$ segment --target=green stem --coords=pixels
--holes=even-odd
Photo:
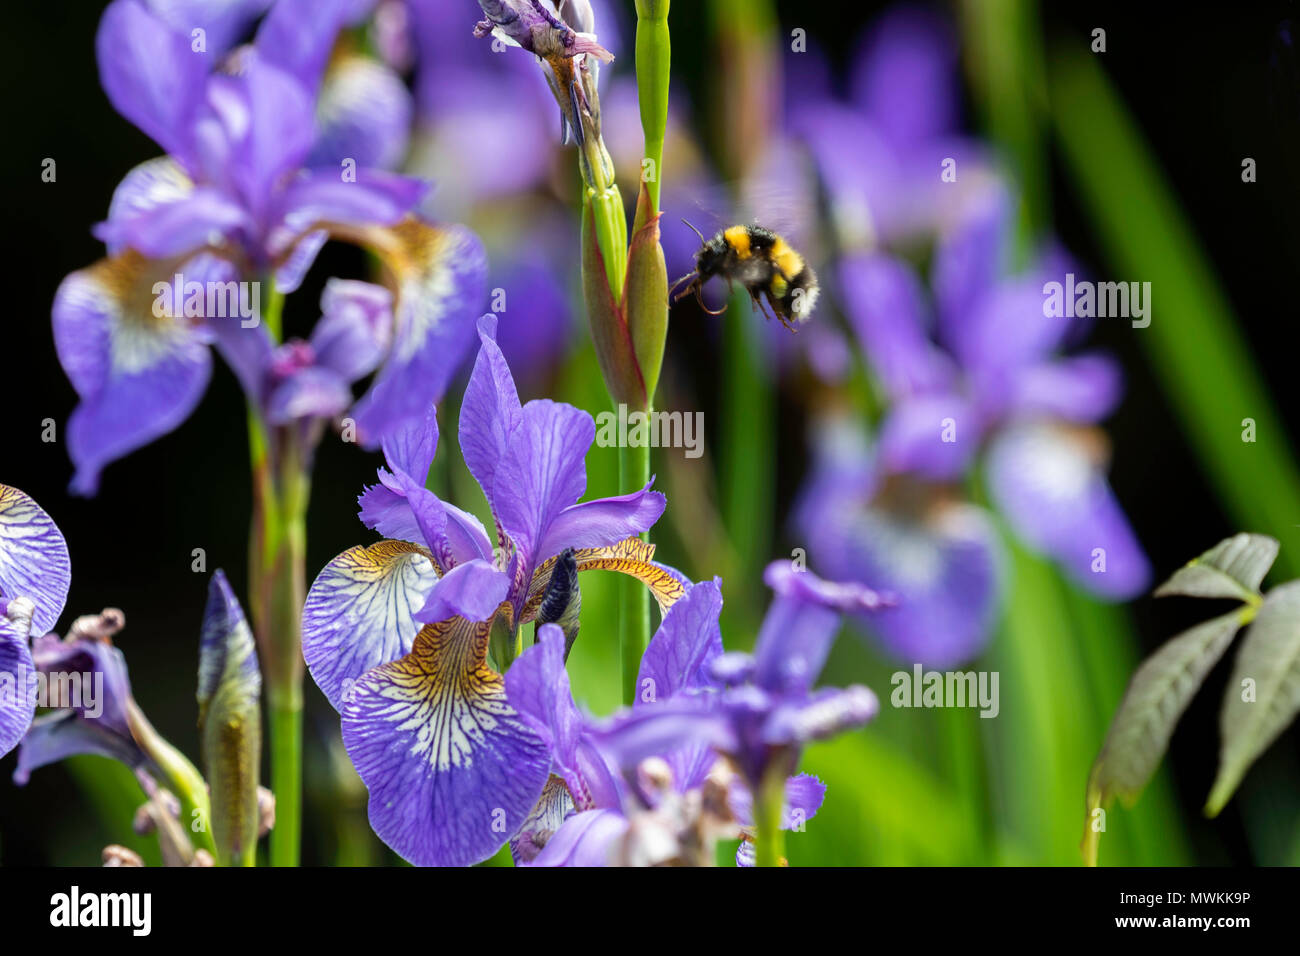
[[[272,761],[271,766],[272,788],[277,800],[276,825],[271,834],[271,865],[296,866],[299,860],[301,819],[302,696],[303,662],[301,654],[301,613],[305,598],[305,520],[309,483],[299,458],[297,442],[289,439],[284,452],[280,525],[269,569],[270,628],[269,643],[275,658],[268,691]]]
[[[269,695],[269,727],[271,750],[271,784],[276,797],[276,822],[270,834],[270,866],[296,867],[299,862],[301,822],[302,706],[300,685],[297,699],[273,694]]]
[[[1032,240],[1042,232],[1050,218],[1050,200],[1044,134],[1040,120],[1042,104],[1034,99],[1034,92],[1045,87],[1045,69],[1035,0],[969,0],[962,4],[964,35],[968,41],[971,80],[987,127],[994,140],[1003,145],[1011,162],[1020,197],[1019,224],[1015,254],[1021,263],[1032,248]]]
[[[649,161],[654,175],[646,180],[653,211],[659,212],[663,154],[668,104],[671,60],[671,45],[668,21],[670,0],[636,0],[637,21],[636,38],[636,66],[639,107],[645,142],[645,159]]]
[[[650,592],[644,585],[632,578],[620,578],[621,593],[619,604],[619,633],[621,637],[621,659],[623,703],[629,706],[634,702],[638,690],[637,680],[641,659],[650,640],[651,626]],[[648,443],[635,447],[619,447],[619,489],[643,488],[649,482],[651,469],[650,447]],[[642,533],[642,540],[649,540],[649,533]]]
[[[780,826],[784,807],[786,774],[781,761],[775,761],[761,782],[755,797],[754,810],[756,827],[755,864],[760,867],[773,867],[782,865],[784,853],[784,833]]]
[[[302,784],[302,685],[304,666],[301,651],[301,613],[306,594],[305,575],[306,512],[311,486],[306,471],[308,452],[296,430],[288,427],[271,432],[255,407],[250,405],[248,416],[250,458],[254,495],[254,510],[250,543],[250,572],[251,610],[266,691],[271,767],[271,787],[276,799],[276,823],[270,835],[270,863],[274,866],[298,866],[300,850]],[[279,340],[284,297],[268,279],[269,296],[263,319],[274,340]]]
[[[127,721],[133,738],[161,773],[167,785],[182,803],[181,820],[187,824],[197,845],[218,857],[211,829],[210,801],[206,782],[193,763],[158,733],[133,700],[128,699],[126,705]]]
[[[758,327],[752,315],[748,295],[740,289],[732,296],[723,320],[723,389],[721,418],[725,435],[720,451],[720,495],[723,520],[738,559],[736,599],[724,604],[724,632],[734,634],[754,633],[757,616],[753,609],[763,605],[758,589],[762,568],[770,555],[774,523],[775,400]]]

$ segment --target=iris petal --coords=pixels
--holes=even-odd
[[[549,623],[539,629],[536,643],[519,657],[510,668],[505,678],[508,699],[520,716],[543,742],[551,756],[552,770],[563,778],[576,806],[583,810],[599,807],[618,807],[619,789],[612,771],[586,737],[586,725],[573,700],[565,664],[565,636],[559,627]]]
[[[617,842],[628,830],[628,820],[619,812],[610,808],[582,812],[569,817],[550,839],[533,861],[533,866],[568,867],[599,867],[608,865]]]
[[[35,672],[29,646],[33,606],[29,599],[17,598],[6,601],[0,596],[0,697],[0,756],[4,756],[22,740],[32,722],[36,707],[36,698],[29,692]]]
[[[507,596],[511,577],[486,560],[476,559],[455,566],[440,578],[429,592],[425,604],[415,615],[416,621],[433,622],[457,616],[473,621],[489,621]]]
[[[504,356],[495,339],[497,325],[495,316],[484,314],[477,325],[481,346],[462,401],[459,432],[462,454],[467,466],[488,499],[492,503],[497,470],[505,461],[511,438],[520,421],[522,410],[514,381]]]
[[[5,599],[26,598],[32,601],[31,630],[40,636],[52,629],[62,612],[70,584],[70,565],[67,547],[62,534],[48,514],[27,495],[15,488],[0,483],[0,605]]]
[[[58,289],[53,308],[54,335],[59,359],[82,400],[68,423],[68,444],[77,472],[72,488],[82,494],[94,494],[101,469],[109,462],[172,430],[189,416],[204,392],[211,372],[211,359],[202,334],[182,318],[154,315],[155,295],[151,290],[155,281],[169,281],[172,277],[131,252],[68,275]]]
[[[341,554],[326,565],[311,587],[303,611],[302,637],[304,657],[314,680],[335,708],[342,710],[352,682],[374,667],[397,660],[410,651],[417,629],[413,617],[438,576],[426,552],[411,543],[385,540],[368,547],[358,546]]]
[[[80,683],[68,686],[69,706],[36,719],[20,747],[14,781],[20,785],[26,784],[32,770],[77,754],[96,754],[118,760],[131,767],[143,764],[147,759],[133,736],[128,712],[132,704],[129,677],[124,655],[107,640],[85,637],[61,640],[53,633],[33,641],[32,658],[39,671],[54,678],[78,677]]]
[[[398,74],[382,63],[363,56],[345,56],[330,65],[318,96],[316,112],[317,136],[307,161],[309,166],[339,169],[342,162],[350,158],[360,168],[390,169],[396,167],[406,155],[413,108],[412,97]]]
[[[549,557],[567,548],[586,549],[610,546],[648,530],[662,514],[667,503],[663,494],[650,490],[653,480],[641,490],[620,496],[597,499],[572,505],[564,509],[551,523],[541,543],[536,550],[539,557]]]
[[[394,311],[395,327],[391,350],[369,391],[357,404],[354,415],[361,440],[372,446],[402,421],[422,417],[430,404],[439,401],[472,345],[475,319],[486,295],[486,261],[482,245],[472,232],[457,226],[438,227],[410,220],[391,229],[371,231],[387,238],[376,249],[399,281]]]
[[[823,803],[827,786],[817,777],[806,773],[801,773],[787,778],[785,790],[785,804],[782,815],[781,828],[788,830],[814,817]],[[736,777],[729,792],[728,802],[740,826],[752,826],[754,822],[752,814],[752,794],[740,779]]]
[[[552,556],[539,551],[550,529],[563,511],[574,504],[586,489],[585,456],[595,437],[595,426],[591,415],[572,406],[547,400],[535,400],[523,407],[518,427],[513,434],[506,458],[489,499],[499,524],[531,562]],[[558,554],[568,543],[556,541],[553,546]]]
[[[1027,544],[1059,561],[1074,580],[1089,591],[1111,600],[1127,600],[1143,592],[1150,582],[1150,565],[1098,462],[1087,453],[1089,431],[1073,431],[1044,423],[1025,423],[1004,430],[990,447],[987,466],[990,496],[1016,532]]]
[[[103,88],[116,109],[170,153],[187,159],[190,154],[189,123],[201,99],[208,68],[207,58],[193,55],[189,38],[176,32],[134,0],[120,0],[109,5],[102,18],[96,36],[96,54]]]
[[[485,664],[491,624],[453,620],[427,625],[416,637],[410,654],[369,671],[356,683],[343,711],[343,736],[348,753],[370,792],[369,813],[372,828],[390,847],[415,865],[468,865],[488,858],[524,825],[549,777],[549,756],[540,739],[524,724],[507,700],[504,679]]]

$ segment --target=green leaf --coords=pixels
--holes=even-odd
[[[1077,189],[1080,209],[1091,220],[1116,276],[1150,281],[1157,303],[1148,328],[1126,330],[1149,354],[1150,372],[1162,387],[1206,476],[1237,526],[1266,528],[1289,535],[1279,564],[1287,577],[1300,576],[1300,546],[1290,547],[1300,533],[1300,472],[1283,420],[1258,373],[1241,323],[1216,277],[1214,264],[1203,248],[1138,124],[1104,71],[1107,57],[1090,54],[1085,46],[1074,42],[1055,49],[1048,57],[1050,116],[1059,139],[1064,167]],[[1246,418],[1253,420],[1260,442],[1242,442]]]
[[[1215,816],[1229,800],[1252,763],[1287,727],[1300,709],[1300,581],[1293,581],[1269,591],[1238,652],[1220,716],[1222,738],[1219,770],[1205,808],[1208,816]],[[1255,690],[1250,700],[1244,699],[1245,683],[1248,679]]]
[[[1090,807],[1105,805],[1116,794],[1131,803],[1149,782],[1166,750],[1175,725],[1212,668],[1218,662],[1244,621],[1244,610],[1238,609],[1196,626],[1165,643],[1138,668],[1129,683],[1089,778]]]
[[[1155,591],[1155,596],[1180,595],[1209,598],[1227,598],[1257,603],[1260,598],[1259,586],[1278,554],[1280,542],[1270,537],[1256,534],[1240,533],[1221,542],[1177,571]]]

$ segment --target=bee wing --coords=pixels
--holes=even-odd
[[[814,256],[820,243],[818,195],[815,178],[806,157],[787,144],[778,144],[768,154],[756,169],[738,186],[738,222],[760,225],[781,235],[806,256]]]
[[[683,190],[675,197],[677,208],[665,207],[669,216],[689,219],[707,238],[720,230],[736,224],[759,225],[780,235],[807,257],[816,260],[823,245],[818,191],[813,171],[805,156],[787,144],[775,148],[746,179],[696,186]]]

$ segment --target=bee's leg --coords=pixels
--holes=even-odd
[[[723,314],[727,308],[726,304],[720,309],[715,311],[708,308],[702,297],[702,284],[697,282],[694,287],[695,295],[700,308],[708,314],[717,316]]]
[[[672,298],[674,292],[684,283],[692,279],[698,279],[698,272],[693,271],[681,277],[672,284],[669,289],[669,297]],[[691,287],[688,286],[677,298],[671,301],[676,301],[691,293]]]
[[[750,297],[754,306],[765,318],[769,320],[773,317],[763,303],[762,293],[754,292],[753,290],[749,290]]]
[[[797,332],[797,327],[791,323],[789,316],[778,308],[777,301],[772,295],[769,290],[763,290],[774,315],[780,320],[784,327],[793,332]]]

